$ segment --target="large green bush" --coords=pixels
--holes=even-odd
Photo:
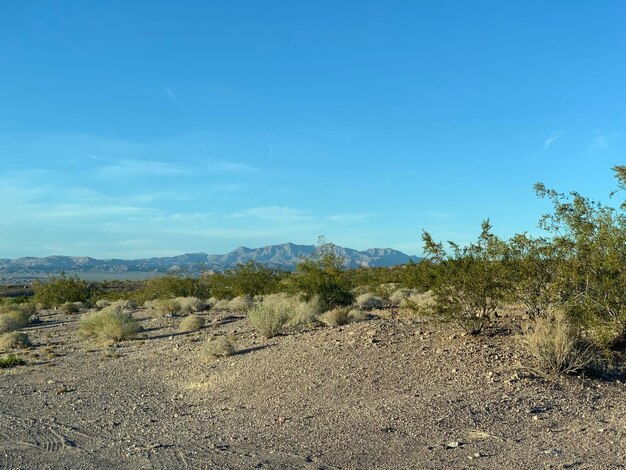
[[[316,297],[324,310],[352,304],[355,299],[354,295],[351,291],[350,286],[343,276],[342,260],[333,253],[329,252],[324,254],[318,259],[308,259],[298,264],[296,271],[288,280],[287,285],[289,290],[300,295],[304,300],[309,301]]]
[[[75,276],[67,276],[63,273],[59,276],[52,276],[45,281],[33,281],[32,286],[34,293],[34,302],[46,308],[57,307],[67,302],[89,302],[98,290],[95,286]]]
[[[437,264],[438,280],[433,289],[436,304],[433,310],[444,319],[455,322],[472,334],[480,333],[488,320],[494,314],[506,295],[510,284],[502,262],[507,256],[507,248],[505,243],[491,233],[491,226],[488,220],[482,222],[482,230],[477,242],[462,247],[449,241],[451,252],[445,251],[442,243],[436,243],[428,232],[423,232],[424,250],[432,262]]]
[[[271,294],[279,291],[281,281],[288,276],[287,272],[271,268],[254,261],[249,261],[238,266],[220,273],[215,273],[203,276],[203,282],[208,285],[208,289],[213,297],[220,299],[230,299],[244,295],[253,296]]]

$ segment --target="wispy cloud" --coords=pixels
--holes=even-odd
[[[167,94],[173,103],[177,105],[178,107],[182,107],[176,95],[169,86],[165,85],[164,87]]]
[[[101,166],[96,171],[100,176],[109,177],[124,177],[142,175],[159,175],[163,176],[172,175],[181,175],[190,173],[189,168],[174,163],[150,160],[136,160],[129,159],[125,160],[121,160],[113,164]]]
[[[548,138],[544,140],[543,150],[546,151],[550,148],[551,145],[565,134],[565,131],[561,130],[562,131],[552,132]]]
[[[591,144],[591,151],[605,150],[610,148],[616,140],[622,139],[626,137],[626,132],[615,132],[617,133],[605,134],[600,134],[593,137]]]
[[[314,218],[308,213],[309,212],[287,207],[270,206],[247,209],[243,211],[230,214],[229,218],[241,218],[250,217],[265,220],[284,222],[301,221],[310,220]]]
[[[234,162],[218,160],[209,160],[207,164],[207,168],[209,172],[216,173],[233,173],[252,172],[257,171],[257,168],[253,167],[248,164],[244,162]]]
[[[346,214],[338,214],[330,216],[327,219],[330,221],[338,223],[353,223],[365,220],[373,217],[373,214],[361,213],[348,213]]]

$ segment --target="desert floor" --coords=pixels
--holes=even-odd
[[[207,312],[208,325],[194,333],[178,332],[179,317],[152,318],[143,309],[135,312],[145,329],[138,339],[111,346],[96,345],[76,335],[78,316],[49,311],[41,313],[41,322],[26,329],[34,346],[25,352],[26,365],[0,371],[0,469],[210,468],[223,469],[256,468],[296,469],[377,468],[400,469],[485,468],[504,469],[547,468],[626,468],[626,384],[617,379],[566,378],[550,381],[530,374],[519,365],[528,361],[514,335],[465,336],[453,326],[386,314],[369,321],[336,328],[318,328],[264,340],[251,329],[243,314]],[[237,354],[214,360],[202,353],[206,339],[226,334],[236,337]]]

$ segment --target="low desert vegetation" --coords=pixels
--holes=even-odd
[[[144,307],[148,309],[153,317],[176,316],[181,315],[182,309],[180,302],[176,299],[159,299],[157,300],[149,300],[144,303]]]
[[[289,322],[294,319],[297,313],[298,300],[285,295],[266,296],[261,302],[255,303],[248,313],[248,320],[257,332],[266,338],[271,338],[281,333]]]
[[[370,293],[366,293],[359,295],[356,299],[356,303],[361,309],[370,311],[375,309],[379,309],[383,308],[385,304],[382,298],[376,296]]]
[[[280,291],[282,281],[290,275],[287,272],[267,267],[255,261],[249,261],[249,262],[241,264],[235,268],[227,270],[221,273],[214,273],[203,276],[202,281],[212,295],[218,299],[232,299],[241,296],[249,296],[254,297],[260,295],[272,294]]]
[[[534,326],[524,335],[523,340],[527,350],[532,358],[531,368],[540,373],[551,375],[576,373],[586,369],[593,363],[594,359],[590,344],[584,340],[580,326],[576,325],[563,311],[556,311],[535,319]]]
[[[349,307],[339,307],[328,311],[322,314],[320,318],[325,325],[332,327],[334,327],[346,325],[352,322],[353,318],[350,312],[355,311]]]
[[[180,331],[184,332],[188,332],[197,331],[201,329],[205,326],[206,321],[204,317],[199,315],[190,315],[183,318],[180,323],[179,327]]]
[[[30,323],[30,316],[29,309],[19,308],[19,306],[3,306],[0,310],[0,334],[7,333],[20,329],[26,326]]]
[[[31,346],[31,342],[30,342],[27,334],[22,332],[16,331],[11,332],[0,335],[0,349],[5,351],[9,350],[16,349],[26,348]]]
[[[343,260],[328,247],[324,246],[318,259],[308,259],[298,264],[295,273],[285,280],[287,288],[291,293],[298,294],[306,302],[316,297],[324,310],[350,305],[356,300],[351,290],[353,288],[343,275]]]
[[[97,284],[84,281],[75,276],[67,276],[62,274],[59,276],[53,276],[45,281],[33,281],[32,286],[34,293],[34,302],[40,305],[44,308],[58,307],[68,302],[80,302],[87,303],[98,296],[99,290]]]
[[[232,340],[227,336],[220,336],[220,337],[207,341],[205,345],[202,350],[202,354],[206,357],[213,358],[225,357],[233,355],[236,351],[235,347]]]
[[[243,295],[236,297],[228,302],[227,307],[228,310],[239,312],[247,312],[253,305],[253,298],[249,295]]]
[[[12,353],[4,355],[0,356],[0,368],[4,369],[5,368],[10,368],[26,364],[25,360]]]
[[[189,297],[179,297],[174,299],[180,306],[179,310],[181,314],[190,314],[200,312],[202,312],[208,308],[207,303],[196,297],[191,296]]]
[[[72,314],[79,313],[81,309],[82,307],[83,309],[83,303],[81,302],[64,302],[59,308],[63,313],[68,314]]]
[[[100,342],[118,342],[134,338],[142,329],[139,323],[130,312],[126,311],[119,307],[110,306],[99,311],[86,314],[81,320],[79,324],[79,331],[82,336],[93,339]]]

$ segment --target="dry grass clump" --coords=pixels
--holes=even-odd
[[[249,310],[253,305],[253,301],[251,297],[247,295],[239,296],[231,300],[228,304],[228,309],[232,311],[241,311],[245,312]]]
[[[0,313],[0,334],[10,332],[22,328],[30,323],[30,316],[26,311],[22,310],[15,308],[17,309],[3,309]]]
[[[435,304],[435,300],[434,295],[432,291],[422,292],[412,290],[407,297],[403,298],[400,302],[399,306],[402,308],[410,309],[418,312],[427,313],[433,308]]]
[[[126,312],[118,306],[109,306],[98,312],[88,314],[82,318],[79,324],[79,331],[84,337],[88,337],[98,341],[107,342],[112,341],[116,342],[130,339],[136,336],[142,329],[140,325],[130,312]]]
[[[291,302],[293,302],[294,313],[288,325],[295,328],[303,328],[319,324],[320,319],[319,318],[323,310],[322,305],[318,297],[313,297],[308,301],[302,301],[295,297],[291,297]]]
[[[277,294],[266,296],[263,301],[256,304],[251,308],[248,314],[248,319],[254,328],[264,337],[269,338],[273,337],[279,334],[283,329],[296,315],[299,302],[297,299],[284,295]]]
[[[230,301],[226,299],[222,299],[220,300],[212,298],[213,299],[212,310],[229,310],[229,305]]]
[[[341,326],[349,324],[353,320],[350,314],[351,308],[349,307],[341,307],[328,311],[321,315],[320,319],[325,324],[332,327]]]
[[[395,306],[399,306],[403,300],[409,298],[412,293],[417,293],[417,291],[407,288],[401,288],[392,292],[389,296],[389,300],[391,304]]]
[[[25,360],[21,358],[14,354],[7,354],[0,357],[0,368],[9,368],[25,364]]]
[[[196,331],[202,329],[205,325],[206,321],[203,316],[195,315],[191,315],[184,317],[181,321],[179,326],[179,330],[183,332],[187,332]]]
[[[26,333],[14,331],[13,332],[7,333],[0,335],[0,350],[8,350],[21,348],[25,348],[31,346],[31,344]]]
[[[100,299],[96,301],[95,305],[98,309],[102,309],[111,305],[111,301],[104,299]]]
[[[370,293],[366,293],[359,295],[356,299],[356,303],[361,309],[370,311],[375,309],[379,309],[384,307],[384,302],[381,298],[374,295]]]
[[[207,308],[207,304],[199,298],[195,297],[178,297],[174,299],[180,306],[180,313],[185,314],[189,314],[197,312],[202,312]]]
[[[379,285],[376,289],[374,289],[377,294],[382,297],[388,299],[395,292],[399,289],[400,285],[399,283],[387,283]]]
[[[66,314],[72,314],[79,313],[80,309],[84,306],[82,302],[64,302],[60,307],[61,312],[65,313]]]
[[[370,314],[366,311],[359,308],[355,309],[350,310],[349,314],[350,320],[351,323],[356,322],[361,322],[366,321],[370,319]]]
[[[232,340],[226,336],[221,336],[221,337],[214,339],[208,341],[205,345],[202,351],[204,356],[213,357],[223,357],[230,356],[234,354],[236,350]]]
[[[546,317],[538,317],[535,321],[534,328],[526,333],[523,338],[523,342],[533,361],[531,368],[538,372],[550,375],[561,374],[572,374],[585,369],[593,363],[593,357],[590,347],[585,344],[581,336],[580,328],[572,323],[565,313],[557,310]]]
[[[157,300],[146,301],[143,306],[147,308],[151,311],[150,312],[153,317],[176,316],[180,313],[181,309],[180,303],[175,299],[161,299]]]
[[[133,310],[137,308],[137,304],[134,300],[128,299],[120,299],[110,303],[111,306],[117,306],[125,310]]]

